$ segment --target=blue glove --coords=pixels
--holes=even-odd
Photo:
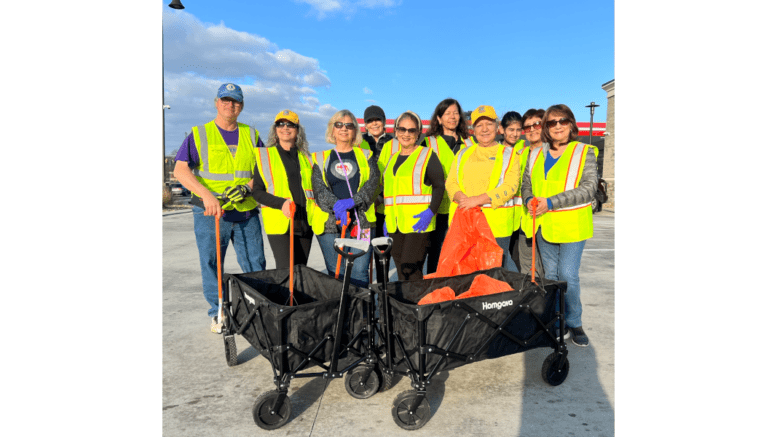
[[[384,220],[383,229],[383,236],[388,237],[389,235],[388,231],[387,230],[387,225],[385,221]]]
[[[412,217],[419,219],[413,227],[414,232],[422,232],[426,230],[430,224],[434,214],[431,210],[427,208],[427,209],[420,213]]]
[[[351,197],[346,199],[341,199],[336,202],[333,207],[333,211],[335,215],[336,219],[340,221],[342,226],[345,226],[347,222],[347,211],[355,206],[354,201]]]

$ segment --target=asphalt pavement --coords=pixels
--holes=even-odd
[[[614,212],[606,210],[594,215],[594,237],[586,242],[580,271],[583,309],[583,325],[591,341],[590,347],[582,348],[568,342],[570,370],[564,383],[553,388],[542,380],[540,368],[552,349],[545,348],[465,365],[435,376],[427,394],[432,413],[430,421],[420,430],[405,431],[392,422],[392,402],[398,394],[411,388],[409,378],[402,378],[392,389],[363,400],[355,399],[346,392],[343,380],[299,379],[292,382],[289,393],[292,406],[291,418],[285,426],[273,431],[265,431],[254,424],[251,408],[258,395],[275,388],[270,363],[241,337],[237,335],[238,366],[227,367],[222,336],[211,333],[202,287],[191,211],[183,209],[163,212],[163,432],[165,436],[245,436],[268,435],[303,436],[420,436],[614,436]],[[321,271],[326,271],[320,249],[314,241],[308,266]],[[225,273],[241,273],[234,250],[230,246],[224,261]],[[268,270],[276,267],[266,235],[264,242]],[[392,281],[397,278],[392,262]]]

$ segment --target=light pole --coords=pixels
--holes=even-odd
[[[596,105],[595,102],[591,102],[591,104],[585,106],[590,109],[590,115],[589,136],[589,143],[587,144],[592,144],[593,122],[593,120],[595,108],[600,106],[601,105]]]
[[[165,109],[170,109],[170,105],[165,105],[164,100],[164,31],[162,27],[162,76],[163,118],[163,139],[162,143],[163,155],[163,187],[164,187],[167,174],[165,162]],[[184,9],[184,7],[179,0],[173,0],[168,6],[174,9]]]

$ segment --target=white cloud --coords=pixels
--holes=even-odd
[[[365,86],[363,90],[365,94],[373,94],[373,91],[366,87]]]
[[[317,12],[318,19],[322,19],[334,12],[345,14],[346,17],[350,17],[360,8],[370,9],[383,8],[389,8],[397,6],[401,4],[401,0],[359,0],[355,1],[321,0],[296,0],[294,2],[308,4]]]
[[[184,132],[189,132],[192,127],[212,120],[215,116],[214,99],[219,86],[227,81],[240,85],[244,95],[245,106],[238,121],[257,127],[264,140],[276,114],[283,109],[290,109],[298,113],[301,123],[305,126],[312,151],[329,147],[323,140],[327,120],[338,110],[327,104],[321,105],[315,87],[329,87],[331,82],[317,60],[286,48],[281,48],[261,36],[228,28],[222,23],[215,25],[203,23],[185,11],[168,12],[164,10],[165,103],[172,107],[166,111],[166,150],[171,151],[180,146],[184,139]]]

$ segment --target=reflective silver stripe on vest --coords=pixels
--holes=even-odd
[[[313,190],[304,190],[306,198],[312,200],[314,200],[314,194]]]
[[[581,167],[582,161],[584,157],[583,154],[586,148],[582,142],[575,145],[570,164],[567,174],[565,184],[565,191],[576,188],[577,175]],[[587,207],[591,205],[591,201],[586,203],[580,204],[562,208],[558,208],[549,212],[576,210],[583,207]]]
[[[194,175],[203,179],[218,181],[234,181],[234,174],[214,173],[209,172],[209,162],[208,143],[205,125],[194,127],[197,129],[200,140],[200,159],[202,163],[202,169],[195,169],[192,171]],[[250,173],[249,171],[247,177],[251,177]]]
[[[250,141],[253,149],[254,148],[256,147],[256,136],[254,127],[249,127],[249,131]]]
[[[582,154],[585,149],[584,143],[579,143],[575,145],[575,147],[571,159],[570,166],[567,173],[565,186],[565,190],[570,190],[575,188],[576,184],[577,176],[581,166]]]
[[[502,159],[503,159],[501,172],[500,177],[496,186],[500,186],[504,183],[504,179],[509,164],[511,160],[513,148],[509,146],[505,146],[505,150],[503,151],[503,155]]]
[[[439,156],[440,154],[438,142],[436,137],[432,136],[433,137],[428,137],[430,146]]]
[[[275,195],[275,191],[274,176],[272,173],[270,163],[269,148],[259,148],[258,150],[261,163],[261,167],[262,174],[267,181],[266,192],[270,194]]]
[[[542,151],[543,147],[541,146],[542,147],[538,147],[531,151],[531,152],[528,159],[529,175],[531,176],[533,169],[535,163],[538,158],[539,153]]]
[[[429,153],[432,153],[429,148],[422,148],[416,161],[413,172],[413,186],[412,186],[414,194],[420,194],[422,189],[422,183],[423,185],[422,177],[424,166],[424,164],[429,156]]]
[[[393,197],[391,202],[392,205],[395,201],[397,205],[406,204],[430,204],[432,197],[431,195],[401,195]]]
[[[460,186],[462,185],[461,178],[461,162],[464,155],[468,147],[467,147],[460,149],[458,153],[457,164],[457,182]]]
[[[471,138],[466,138],[468,139],[464,139],[463,142],[468,146],[466,147],[470,147],[474,145],[474,143]]]

